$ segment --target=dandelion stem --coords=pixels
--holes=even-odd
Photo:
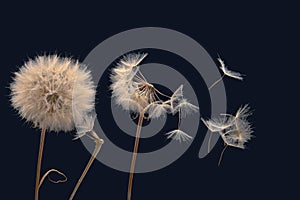
[[[181,109],[179,109],[178,112],[178,129],[180,129],[181,121]]]
[[[225,75],[224,73],[221,77],[222,78],[220,78],[215,82],[208,88],[209,90],[213,88],[216,84],[222,80]]]
[[[58,170],[54,169],[51,169],[47,171],[42,177],[39,183],[39,188],[40,188],[45,178],[48,176],[49,180],[50,181],[54,183],[62,183],[67,181],[67,179],[66,175]],[[63,179],[62,179],[55,181],[50,178],[50,174],[51,172],[55,172],[63,176],[65,178]]]
[[[95,148],[84,170],[75,187],[69,199],[70,200],[72,200],[74,197],[79,187],[87,173],[89,169],[95,158],[99,152],[104,142],[101,138],[99,138],[97,134],[92,130],[91,133],[91,135],[94,140],[95,144]]]
[[[42,129],[40,139],[39,150],[37,166],[36,174],[36,178],[35,193],[35,200],[38,200],[38,196],[40,181],[41,164],[42,160],[43,150],[45,137],[46,129]]]
[[[224,152],[226,149],[228,145],[226,144],[222,151],[219,159],[218,166],[220,166],[221,162]]]
[[[154,87],[154,90],[159,94],[168,98],[171,98],[171,96],[169,96],[161,92],[157,89]]]
[[[136,160],[138,148],[139,141],[141,130],[142,125],[144,116],[144,112],[141,112],[139,117],[137,130],[136,133],[134,148],[133,152],[131,165],[130,169],[130,173],[128,185],[128,189],[127,200],[131,200],[132,187],[134,171],[135,167]]]
[[[210,145],[212,136],[212,132],[210,132],[210,135],[208,141],[208,154],[210,151]]]

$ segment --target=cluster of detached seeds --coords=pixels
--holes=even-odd
[[[73,198],[82,181],[103,144],[103,140],[99,138],[93,129],[96,116],[95,111],[95,100],[96,88],[92,80],[90,72],[85,65],[68,58],[62,58],[55,55],[51,56],[40,56],[33,60],[26,62],[15,75],[13,81],[10,86],[11,92],[11,101],[12,105],[19,113],[22,118],[31,123],[37,128],[41,129],[41,135],[36,177],[35,198],[37,200],[38,196],[39,188],[46,177],[52,172],[56,172],[64,176],[65,180],[60,180],[55,182],[61,182],[66,180],[65,175],[56,169],[52,169],[46,172],[44,176],[40,177],[41,164],[45,135],[46,131],[72,131],[76,126],[76,134],[75,139],[87,135],[95,141],[95,148],[93,153],[74,189],[69,199]],[[134,112],[139,119],[137,128],[129,178],[127,200],[131,199],[132,184],[142,124],[144,119],[153,119],[178,114],[178,127],[166,134],[166,137],[181,142],[186,142],[192,139],[190,135],[180,128],[180,124],[181,120],[191,114],[199,111],[199,108],[188,101],[183,94],[183,85],[179,85],[178,89],[174,91],[171,96],[165,94],[157,89],[154,85],[147,81],[146,77],[141,73],[139,65],[148,54],[128,54],[122,58],[112,70],[110,88],[112,92],[112,99],[126,111]],[[221,114],[219,118],[207,119],[200,118],[212,134],[219,134],[225,143],[225,147],[222,152],[220,158],[219,163],[226,147],[230,146],[244,149],[246,142],[251,139],[252,127],[246,118],[251,114],[248,104],[239,108],[235,115],[225,114]],[[218,58],[223,74],[220,79],[210,86],[209,90],[211,89],[226,76],[240,80],[243,80],[242,75],[227,68],[222,60]],[[210,151],[210,140],[209,138],[208,151]]]

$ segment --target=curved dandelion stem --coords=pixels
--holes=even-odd
[[[210,145],[212,136],[212,132],[210,132],[210,135],[208,141],[208,154],[210,151]]]
[[[224,152],[226,149],[228,145],[226,143],[222,151],[218,162],[218,166],[220,166],[221,162]]]
[[[136,112],[134,117],[132,117],[132,121],[133,120],[137,119],[138,115],[138,112],[137,114]]]
[[[140,135],[141,131],[141,129],[144,117],[144,113],[142,112],[139,117],[137,129],[136,134],[134,148],[133,152],[131,165],[130,169],[130,173],[128,185],[128,189],[127,200],[131,200],[132,187],[134,171],[135,167],[136,160],[138,148]]]
[[[45,178],[48,176],[49,180],[50,181],[54,183],[62,183],[67,181],[67,179],[66,175],[58,170],[54,169],[51,169],[47,171],[42,177],[39,183],[39,188],[40,188]],[[65,179],[60,179],[56,181],[52,180],[49,176],[50,172],[51,173],[54,172],[55,172],[63,176],[64,178]]]
[[[35,200],[38,200],[38,195],[40,184],[40,178],[41,164],[43,152],[44,143],[45,139],[46,129],[42,129],[40,139],[39,150],[37,166],[36,174],[36,178],[35,193]]]
[[[147,82],[147,80],[141,72],[140,69],[138,72],[140,75],[142,79],[143,80]]]
[[[208,90],[212,89],[216,84],[222,80],[225,75],[224,73],[220,78],[209,87]]]
[[[91,132],[91,135],[94,140],[95,144],[95,148],[84,170],[75,187],[70,197],[69,196],[69,200],[72,200],[74,197],[79,187],[87,173],[95,158],[99,152],[104,142],[101,138],[99,138],[97,134],[96,134],[93,129]]]
[[[181,109],[179,109],[178,112],[178,129],[180,129],[181,119]]]

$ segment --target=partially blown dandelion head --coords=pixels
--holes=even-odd
[[[14,79],[10,86],[11,92],[11,98],[12,106],[19,112],[20,116],[28,121],[33,123],[34,126],[42,129],[46,129],[50,131],[69,131],[74,128],[73,107],[75,104],[78,113],[82,113],[94,107],[94,103],[95,89],[92,82],[90,73],[85,66],[69,58],[61,58],[55,55],[51,56],[39,56],[25,63],[15,75]],[[76,90],[73,89],[75,85]]]
[[[112,83],[110,87],[112,91],[112,97],[118,106],[119,105],[125,110],[135,112],[139,114],[143,113],[143,114],[147,113],[149,119],[153,119],[166,116],[167,114],[171,114],[175,115],[176,113],[180,112],[179,118],[185,118],[189,113],[198,112],[199,108],[196,106],[188,102],[188,100],[183,97],[183,84],[170,96],[164,94],[156,88],[153,84],[149,83],[140,70],[140,67],[138,66],[147,55],[148,54],[129,54],[123,57],[119,62],[116,67],[112,69],[111,80]],[[178,128],[178,130],[168,133],[169,137],[180,141],[186,141],[192,138]],[[162,100],[162,97],[167,98],[167,100]]]

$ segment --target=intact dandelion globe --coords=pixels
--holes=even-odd
[[[67,58],[63,58],[55,55],[43,56],[39,56],[34,59],[27,61],[14,76],[13,81],[10,86],[11,92],[11,101],[12,105],[18,112],[20,116],[35,127],[41,130],[40,146],[38,159],[36,176],[35,199],[38,199],[38,191],[41,184],[45,177],[40,178],[41,163],[46,130],[56,132],[63,131],[67,132],[74,129],[79,120],[83,121],[90,126],[86,132],[90,131],[97,144],[101,145],[103,142],[92,129],[95,118],[87,118],[86,114],[91,112],[94,108],[95,88],[90,72],[85,65],[81,64],[77,61]],[[73,110],[77,111],[74,114]]]

